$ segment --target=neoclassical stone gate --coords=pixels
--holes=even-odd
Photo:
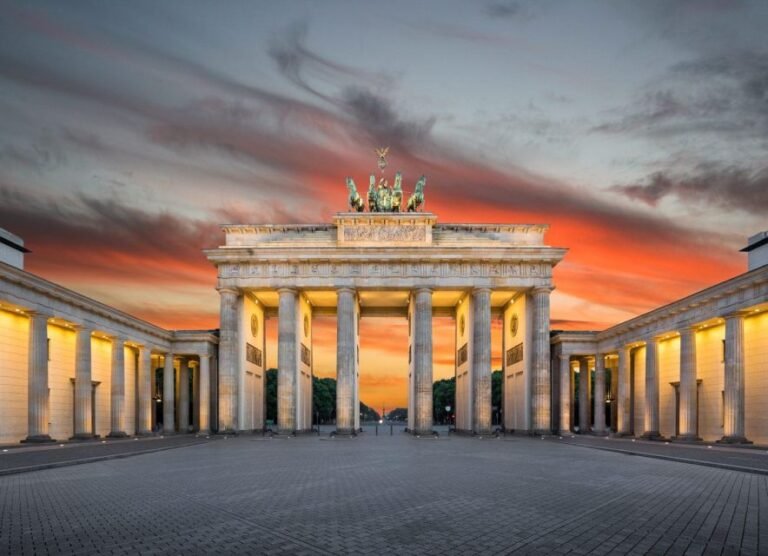
[[[481,434],[491,430],[491,321],[495,316],[503,318],[504,428],[538,433],[551,431],[549,295],[552,289],[552,268],[562,259],[566,250],[545,245],[546,225],[476,224],[439,224],[432,213],[338,213],[329,225],[224,225],[225,245],[205,252],[217,269],[221,306],[219,390],[219,432],[258,430],[264,427],[265,318],[278,317],[278,431],[287,434],[311,429],[312,317],[319,314],[337,316],[337,430],[347,434],[358,427],[359,319],[366,316],[401,315],[409,320],[409,431],[424,435],[432,430],[432,316],[453,316],[456,324],[456,425],[459,430]]]

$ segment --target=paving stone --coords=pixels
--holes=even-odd
[[[348,442],[328,442],[315,437],[300,437],[288,442],[246,436],[142,455],[0,477],[0,554],[192,554],[215,553],[306,554],[635,554],[768,553],[765,523],[768,512],[768,476],[623,454],[519,437],[489,441],[455,436],[436,442],[425,442],[402,435],[365,435]]]

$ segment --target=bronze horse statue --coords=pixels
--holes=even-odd
[[[350,207],[353,211],[362,212],[364,209],[364,202],[363,200],[357,191],[356,186],[354,180],[350,177],[346,177],[346,184],[349,191],[348,203]]]
[[[426,176],[422,175],[417,182],[415,187],[415,191],[408,200],[406,207],[406,212],[414,212],[423,204],[424,200],[424,189],[426,182]]]

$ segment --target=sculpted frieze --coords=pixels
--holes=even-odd
[[[404,277],[429,278],[458,278],[517,277],[521,278],[534,277],[551,277],[551,266],[546,263],[482,263],[478,262],[466,263],[444,262],[400,262],[380,263],[376,262],[328,263],[287,263],[243,263],[223,264],[219,266],[219,276],[223,278],[295,278],[342,277],[346,276],[357,277],[397,278]]]
[[[409,242],[426,240],[426,230],[425,226],[406,225],[345,225],[343,229],[343,240],[349,242],[360,241],[401,242],[405,241]]]

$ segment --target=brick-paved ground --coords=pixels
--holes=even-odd
[[[768,553],[768,476],[621,454],[532,438],[476,439],[453,436],[436,440],[367,434],[360,438],[332,440],[314,437],[272,440],[246,436],[133,457],[0,477],[0,553],[18,554],[157,553],[379,554],[576,553],[668,553],[749,554]]]

